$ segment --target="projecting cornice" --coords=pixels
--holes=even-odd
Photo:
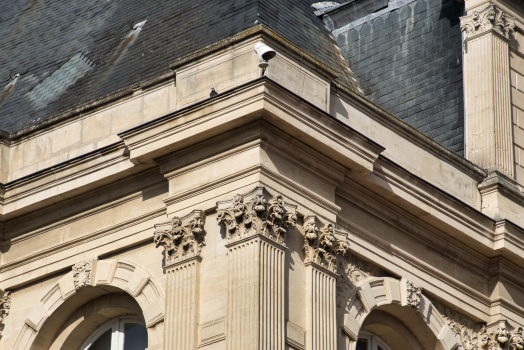
[[[137,164],[152,163],[156,158],[234,129],[257,120],[265,120],[287,133],[299,138],[321,152],[337,160],[352,171],[365,174],[373,171],[373,165],[384,148],[346,125],[334,121],[329,114],[310,104],[305,100],[266,77],[262,77],[193,105],[183,108],[178,111],[119,134],[129,150],[131,161]]]

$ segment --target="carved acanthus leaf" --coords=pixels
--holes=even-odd
[[[481,11],[474,11],[471,15],[465,16],[460,18],[461,22],[461,30],[464,36],[463,38],[464,42],[476,35],[492,30],[507,38],[509,37],[509,33],[514,31],[515,25],[515,19],[494,5],[490,5]]]
[[[256,234],[260,234],[273,240],[285,246],[287,229],[295,226],[297,218],[296,215],[296,207],[285,204],[282,196],[278,195],[271,199],[265,191],[263,187],[259,187],[252,193],[245,196],[239,194],[235,195],[232,203],[219,203],[219,209],[217,213],[217,220],[219,225],[223,225],[226,229],[227,238],[229,242]]]
[[[7,291],[6,291],[3,296],[0,300],[0,325],[2,325],[2,329],[0,332],[0,339],[2,336],[3,327],[5,323],[5,317],[9,315],[9,313],[11,306],[11,292]]]
[[[483,329],[483,325],[475,322],[439,303],[433,302],[434,305],[440,313],[454,334],[460,341],[464,350],[480,350],[480,346],[479,342],[481,329]]]
[[[92,260],[85,260],[74,265],[72,269],[73,271],[73,275],[75,290],[77,290],[85,286],[90,284],[91,280],[92,264]]]
[[[337,273],[337,258],[345,255],[349,247],[348,243],[344,241],[336,239],[334,235],[334,228],[333,224],[327,224],[320,230],[316,225],[317,219],[313,216],[305,217],[304,228],[304,243],[305,261],[317,263],[333,272]]]
[[[384,272],[372,265],[359,259],[349,253],[338,258],[338,272],[336,288],[337,286],[337,307],[338,313],[342,312],[345,305],[352,291],[358,282],[370,277],[375,277],[384,276]]]
[[[205,245],[203,230],[204,222],[204,216],[203,212],[199,210],[195,210],[191,214],[184,218],[174,217],[168,222],[155,224],[154,240],[156,247],[163,246],[166,259],[166,263],[176,262],[178,260],[194,256],[200,254],[202,249]]]
[[[421,300],[422,288],[414,283],[409,281],[406,282],[407,298],[407,304],[410,306],[417,308],[419,307]]]

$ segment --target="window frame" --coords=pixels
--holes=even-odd
[[[358,339],[364,338],[367,339],[367,349],[365,350],[378,350],[378,346],[379,346],[384,350],[392,350],[391,346],[384,340],[376,334],[370,331],[364,330],[359,331]]]
[[[134,316],[127,315],[123,315],[111,319],[105,322],[95,329],[86,339],[82,344],[78,350],[89,350],[95,341],[108,330],[112,328],[111,337],[111,350],[123,350],[124,343],[124,339],[125,323],[135,323],[139,324],[143,326],[147,329],[145,322],[138,317]]]

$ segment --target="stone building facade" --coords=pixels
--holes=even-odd
[[[522,349],[524,345],[524,6],[519,0],[362,0],[347,2],[292,0],[230,0],[202,2],[125,0],[69,2],[31,0],[0,4],[0,78],[4,87],[0,99],[0,228],[2,243],[0,270],[0,350],[159,350],[283,349],[304,350],[469,350]],[[265,44],[277,54],[261,65],[254,46]]]

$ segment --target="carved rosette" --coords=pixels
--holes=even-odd
[[[155,224],[154,241],[157,248],[160,246],[164,247],[164,252],[167,265],[168,264],[201,254],[201,250],[205,246],[203,225],[204,227],[204,213],[200,210],[196,210],[184,218],[174,217],[168,222]]]
[[[506,38],[509,38],[509,33],[513,32],[515,27],[515,18],[504,12],[494,5],[490,5],[481,11],[474,11],[471,15],[462,17],[460,18],[461,22],[461,30],[463,33],[463,39],[464,43],[471,38],[489,31],[494,31]]]
[[[305,261],[316,263],[337,274],[337,258],[345,255],[349,247],[345,241],[337,240],[334,235],[334,228],[332,224],[325,225],[321,231],[316,225],[316,217],[311,216],[305,218],[304,227],[304,243]]]
[[[422,288],[411,282],[407,281],[406,283],[407,297],[407,304],[415,308],[418,308],[420,304],[421,300]]]
[[[2,298],[0,300],[0,325],[2,325],[2,328],[0,332],[0,338],[2,337],[2,333],[4,324],[5,317],[9,315],[9,313],[11,306],[11,292],[7,291],[6,291]]]
[[[297,220],[295,207],[290,205],[285,204],[282,196],[278,195],[269,200],[264,188],[257,188],[254,193],[244,196],[237,194],[231,203],[219,203],[219,209],[217,213],[217,220],[219,225],[223,225],[226,229],[228,242],[254,235],[260,234],[284,246],[285,244],[287,229],[295,226]]]
[[[73,271],[73,275],[75,290],[77,290],[85,286],[90,284],[91,278],[92,264],[92,260],[85,260],[74,265],[72,269]]]

